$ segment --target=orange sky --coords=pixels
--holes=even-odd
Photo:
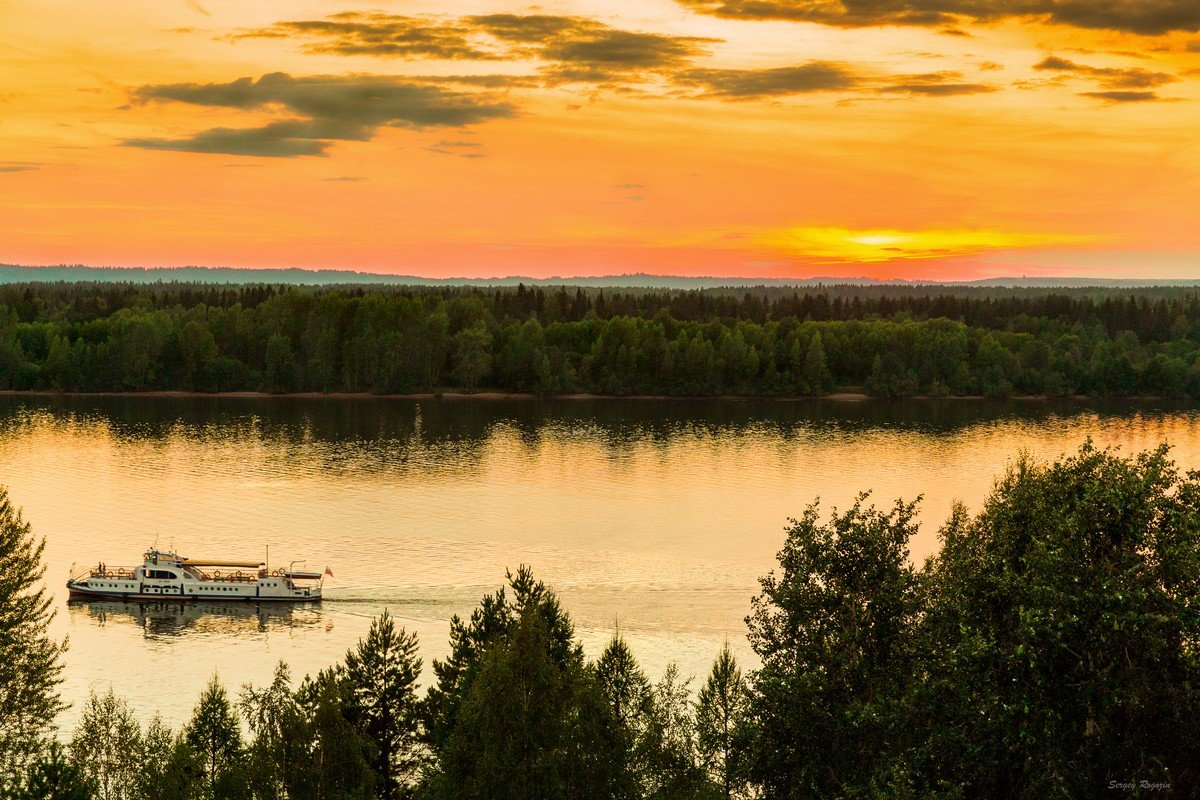
[[[1193,0],[853,0],[641,0],[637,3],[578,0],[530,6],[490,0],[248,3],[222,0],[0,2],[0,263],[341,268],[433,276],[660,274],[775,277],[848,276],[954,279],[1007,275],[1200,278],[1200,4]]]

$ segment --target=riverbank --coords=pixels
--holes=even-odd
[[[546,399],[576,401],[617,400],[656,401],[687,400],[753,401],[797,402],[819,400],[850,403],[891,399],[872,396],[863,392],[844,391],[821,395],[673,395],[651,394],[611,395],[591,393],[573,393],[543,396],[527,393],[483,390],[474,392],[450,391],[376,394],[363,392],[302,392],[276,393],[253,391],[210,392],[175,390],[81,392],[41,390],[0,390],[0,396],[33,397],[109,397],[132,398],[223,399],[372,400],[400,399],[409,400],[481,401],[504,401]],[[1003,398],[994,398],[983,395],[949,395],[939,396],[915,395],[898,399],[909,401],[970,401],[1007,400],[1023,402],[1039,402],[1062,401],[1091,402],[1106,400],[1145,402],[1161,401],[1168,398],[1152,395],[1116,397],[1080,395],[1053,397],[1045,395],[1015,395]]]

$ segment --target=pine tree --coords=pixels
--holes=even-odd
[[[35,539],[30,526],[12,504],[5,489],[0,486],[0,796],[43,750],[57,714],[64,708],[57,691],[61,670],[60,658],[66,644],[52,641],[46,634],[53,615],[51,601],[40,584],[45,569],[42,563],[44,540]]]
[[[129,705],[110,689],[103,697],[91,692],[83,711],[80,723],[71,742],[70,750],[73,761],[96,784],[98,800],[116,800],[133,796],[136,791],[138,775],[142,767],[144,747],[140,728]]]
[[[715,661],[706,683],[699,692],[697,706],[697,741],[701,761],[712,780],[722,787],[724,797],[728,800],[740,792],[741,753],[740,740],[745,722],[746,690],[741,671],[727,641]]]
[[[241,777],[242,741],[239,723],[231,708],[226,692],[215,674],[202,695],[192,718],[184,732],[185,741],[195,754],[202,774],[203,797],[225,800],[229,794],[236,791]]]
[[[436,760],[428,787],[432,795],[450,800],[586,800],[624,796],[621,752],[623,737],[593,670],[585,663],[570,620],[554,595],[525,568],[509,576],[513,602],[502,591],[485,599],[469,626],[459,622],[452,636],[452,660],[434,665],[443,679],[438,709],[453,708],[451,721],[433,721],[446,735],[434,748]],[[455,698],[452,707],[441,700]]]
[[[306,678],[295,695],[301,712],[285,729],[284,747],[294,754],[294,767],[285,774],[286,796],[294,800],[364,800],[374,794],[375,778],[370,765],[375,755],[375,747],[348,717],[349,691],[343,668],[339,665],[321,671],[314,679]]]
[[[422,749],[418,739],[419,721],[416,685],[421,669],[416,636],[396,627],[386,609],[372,624],[367,637],[359,642],[357,649],[346,653],[345,676],[349,693],[349,713],[378,749],[375,765],[378,781],[376,788],[379,797],[388,800],[410,794],[422,759]]]
[[[597,680],[622,735],[622,764],[638,797],[642,795],[641,788],[649,783],[648,768],[640,757],[641,751],[640,745],[645,736],[652,700],[652,686],[619,632],[615,634],[595,665]]]
[[[651,689],[649,681],[635,659],[626,642],[617,632],[613,637],[596,664],[596,675],[612,709],[614,715],[623,727],[632,734],[640,723],[640,719],[646,712],[650,701]]]

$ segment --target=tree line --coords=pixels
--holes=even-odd
[[[910,562],[907,543],[917,531],[915,502],[878,510],[864,494],[847,509],[823,515],[815,503],[788,526],[777,569],[763,579],[746,624],[760,667],[743,674],[726,646],[698,690],[673,666],[653,683],[618,635],[596,658],[587,658],[555,594],[522,567],[466,619],[452,620],[449,657],[432,663],[432,681],[422,695],[417,641],[384,613],[343,661],[295,684],[282,664],[268,687],[247,686],[233,699],[215,677],[177,730],[157,718],[143,728],[124,702],[111,694],[91,697],[65,750],[53,740],[59,645],[46,639],[47,601],[38,585],[40,544],[4,495],[0,502],[0,791],[13,798],[172,798],[500,800],[778,798],[1017,798],[1198,795],[1200,774],[1200,473],[1180,473],[1164,448],[1128,457],[1088,445],[1050,465],[1020,458],[1002,475],[976,515],[956,506],[941,530],[941,551],[918,567]]]
[[[881,397],[986,395],[1200,397],[1200,296],[1190,289],[1037,291],[890,287],[834,287],[802,293],[775,288],[750,291],[619,291],[507,288],[344,287],[330,288],[185,284],[144,285],[91,283],[0,286],[0,389],[92,392],[149,390],[395,393],[487,389],[535,394],[811,396],[857,390]]]

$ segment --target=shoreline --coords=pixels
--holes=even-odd
[[[542,396],[529,393],[494,391],[465,392],[456,390],[450,391],[376,394],[365,392],[303,392],[275,393],[256,391],[210,392],[183,390],[109,391],[86,392],[42,390],[7,390],[0,390],[0,397],[89,398],[202,399],[295,400],[398,400],[492,401],[535,400],[596,401],[619,400],[650,401],[698,401],[703,400],[729,402],[769,401],[782,402],[827,401],[843,403],[857,403],[873,401],[943,401],[964,402],[1013,401],[1030,403],[1120,401],[1131,402],[1153,402],[1168,401],[1167,397],[1151,395],[1134,395],[1122,397],[1079,395],[1052,397],[1045,395],[1016,395],[1000,398],[990,398],[983,395],[953,395],[937,396],[917,395],[901,398],[882,398],[859,392],[836,392],[825,395],[672,395],[650,394],[612,395],[589,393],[576,393]]]

